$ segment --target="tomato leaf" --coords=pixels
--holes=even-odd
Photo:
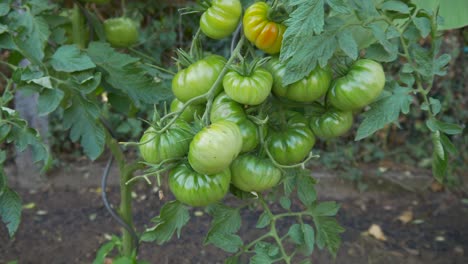
[[[357,44],[353,37],[352,33],[349,31],[341,31],[338,36],[338,40],[340,48],[345,54],[351,58],[351,59],[356,60],[358,55],[358,49]]]
[[[288,235],[295,244],[300,245],[300,250],[307,256],[311,254],[312,254],[314,246],[315,240],[315,235],[314,230],[311,225],[305,224],[293,224],[288,231],[287,235]]]
[[[335,216],[340,208],[339,204],[333,201],[328,201],[330,202],[323,202],[314,204],[308,211],[314,216]]]
[[[157,82],[154,77],[149,74],[145,69],[145,68],[136,63],[140,60],[127,55],[116,52],[109,44],[100,42],[91,42],[88,49],[88,54],[93,62],[103,71],[104,80],[110,84],[113,87],[127,94],[134,102],[138,106],[143,103],[154,104],[167,98],[166,94],[162,92],[163,86],[162,87],[163,82]]]
[[[170,240],[174,233],[177,232],[177,237],[180,237],[180,233],[182,228],[189,222],[190,216],[187,207],[178,201],[172,201],[167,203],[163,206],[161,210],[160,215],[151,220],[156,223],[156,225],[144,232],[141,238],[142,241],[151,242],[156,241],[160,245]]]
[[[109,241],[101,246],[98,251],[96,255],[96,257],[93,262],[93,264],[100,264],[105,263],[105,257],[121,242],[118,237],[114,236],[113,235],[111,241]]]
[[[309,175],[300,175],[298,178],[298,196],[302,203],[307,207],[312,206],[313,202],[316,201],[317,196],[316,193],[314,186],[315,186],[315,180]]]
[[[253,256],[250,260],[250,264],[264,264],[273,263],[273,260],[277,258],[279,255],[279,249],[277,245],[275,245],[265,242],[258,242],[255,246],[255,256]]]
[[[73,72],[85,70],[90,69],[96,67],[96,66],[91,60],[85,53],[80,51],[76,45],[66,45],[58,48],[51,58],[50,63],[56,71],[69,72]]]
[[[316,239],[316,243],[319,248],[322,249],[326,247],[333,256],[336,256],[338,250],[341,243],[341,239],[339,234],[344,232],[346,230],[339,225],[335,219],[331,217],[319,216],[315,216],[317,217],[313,217],[314,222],[317,232]]]
[[[0,216],[3,222],[6,226],[8,230],[10,237],[13,237],[19,225],[21,217],[22,206],[21,205],[21,200],[16,192],[7,187],[3,190],[3,194],[0,197]]]
[[[404,3],[400,1],[396,1],[390,0],[392,1],[387,1],[383,3],[380,7],[380,9],[385,10],[395,11],[404,14],[409,14],[410,12],[409,7]]]
[[[266,211],[264,211],[260,216],[258,221],[256,225],[256,228],[263,228],[267,226],[271,223],[271,215]]]
[[[239,231],[241,224],[241,218],[240,213],[238,208],[232,208],[219,204],[218,204],[208,207],[209,214],[213,216],[213,218],[210,230],[209,230],[205,239],[205,244],[212,244],[223,249],[224,250],[232,253],[237,252],[239,248],[243,245],[243,243],[240,237],[233,234]]]
[[[407,113],[409,112],[409,108],[413,100],[412,96],[410,95],[411,89],[399,86],[393,82],[393,93],[389,96],[384,97],[369,106],[371,109],[363,114],[364,118],[357,131],[355,139],[357,141],[367,137],[388,124],[394,122],[398,119],[400,112]]]
[[[428,18],[424,17],[415,17],[414,19],[413,17],[413,22],[416,27],[420,32],[422,37],[425,38],[428,36],[432,29],[431,26],[431,22]]]
[[[44,89],[44,90],[40,95],[38,99],[38,114],[41,115],[46,115],[57,109],[64,96],[64,92],[62,90],[58,89]]]

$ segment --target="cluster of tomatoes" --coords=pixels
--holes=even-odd
[[[244,71],[232,69],[228,70],[221,82],[215,82],[225,67],[226,59],[218,55],[210,55],[177,72],[172,82],[172,88],[175,98],[171,105],[171,115],[176,116],[176,121],[167,129],[162,132],[153,127],[149,128],[141,138],[139,148],[143,159],[149,163],[158,164],[175,160],[169,174],[169,186],[176,199],[191,206],[204,206],[221,200],[229,190],[230,184],[245,192],[260,192],[270,189],[281,181],[283,168],[302,163],[309,156],[317,138],[326,139],[341,136],[351,128],[353,121],[353,112],[366,106],[378,97],[385,85],[385,76],[381,65],[371,60],[363,59],[356,61],[345,75],[334,79],[331,69],[316,67],[308,76],[297,82],[287,85],[282,84],[287,70],[275,55],[264,64]],[[283,24],[269,20],[269,5],[264,2],[257,2],[245,10],[243,19],[244,33],[247,39],[261,50],[273,55],[280,51],[282,36],[286,28]],[[219,39],[226,37],[233,33],[239,23],[242,7],[239,1],[214,0],[199,20],[202,32],[209,37]],[[192,125],[196,116],[208,116],[210,124],[195,133]],[[214,98],[207,97],[196,104],[189,100],[213,92]]]

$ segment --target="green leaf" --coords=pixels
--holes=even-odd
[[[116,240],[119,238],[113,237],[114,238],[110,241],[102,245],[99,249],[93,262],[93,264],[100,264],[104,263],[105,258],[116,246],[118,241]]]
[[[353,37],[352,33],[349,31],[341,31],[338,36],[338,40],[340,48],[345,54],[351,58],[351,59],[356,60],[358,56],[358,49],[357,44]]]
[[[243,242],[241,238],[237,235],[229,233],[219,232],[218,232],[210,234],[209,242],[217,247],[222,249],[227,252],[232,253],[236,253],[243,244]]]
[[[262,264],[273,263],[273,260],[277,258],[279,255],[279,249],[277,245],[275,245],[265,242],[261,241],[263,242],[258,242],[255,246],[255,253],[256,255],[251,258],[249,263],[252,264]]]
[[[256,225],[256,228],[263,228],[267,226],[271,223],[271,215],[266,211],[264,211],[260,216],[258,221]]]
[[[1,197],[7,188],[7,181],[6,176],[4,172],[3,166],[1,164],[3,164],[6,157],[6,154],[4,150],[0,151],[0,156],[2,157],[0,161],[0,198],[1,200]]]
[[[347,3],[346,3],[342,0],[326,0],[327,3],[334,11],[338,13],[345,14],[351,13],[352,10]]]
[[[318,203],[316,204],[308,210],[313,216],[335,216],[340,208],[340,205],[337,203],[333,201],[328,201],[330,202],[324,202]]]
[[[313,217],[317,232],[316,239],[316,245],[322,250],[325,246],[333,256],[336,256],[338,250],[341,243],[341,239],[339,234],[344,232],[346,230],[339,225],[335,219],[331,217],[325,217],[320,216],[316,217]]]
[[[3,16],[7,15],[10,10],[10,3],[6,2],[7,3],[0,3],[0,17]]]
[[[431,108],[432,111],[434,115],[438,115],[436,114],[440,113],[441,109],[441,105],[440,100],[439,100],[435,98],[430,97],[429,100]]]
[[[289,229],[287,233],[287,234],[294,243],[300,245],[304,243],[303,238],[303,236],[300,224],[293,224]]]
[[[151,242],[156,241],[160,245],[170,240],[174,233],[177,232],[177,236],[179,239],[181,230],[189,221],[190,217],[187,207],[178,201],[172,201],[165,204],[162,208],[159,216],[151,220],[157,224],[154,227],[148,230],[142,235],[141,239],[142,241]]]
[[[440,136],[440,140],[444,148],[444,150],[446,150],[452,154],[454,155],[458,154],[458,151],[454,144],[451,141],[445,134],[441,134]]]
[[[17,126],[12,128],[12,133],[9,134],[8,139],[9,142],[14,142],[18,152],[23,152],[29,145],[31,148],[33,158],[33,162],[37,162],[42,161],[47,162],[49,158],[49,154],[47,146],[43,144],[39,134],[35,129],[28,127],[26,122],[24,120],[16,121]]]
[[[12,190],[8,188],[5,188],[2,195],[0,197],[0,216],[3,222],[6,226],[8,230],[10,237],[13,237],[19,225],[21,217],[21,211],[22,209],[21,200],[17,193]]]
[[[291,12],[288,19],[284,22],[288,27],[285,33],[285,37],[296,34],[302,35],[306,34],[319,34],[322,32],[324,24],[324,0],[311,0],[307,1],[289,1],[290,8],[294,8],[294,11]]]
[[[64,96],[64,92],[59,89],[45,89],[40,95],[38,101],[38,114],[41,115],[46,115],[54,111],[60,104]]]
[[[135,263],[131,258],[126,256],[123,256],[113,260],[112,263],[113,264],[133,264]]]
[[[236,235],[232,235],[240,229],[241,223],[241,218],[240,213],[238,208],[231,208],[220,204],[216,204],[208,208],[210,214],[213,218],[210,230],[209,230],[205,239],[205,244],[212,244],[225,250],[232,253],[236,252],[243,244],[241,239]],[[229,238],[232,240],[230,244],[229,241],[224,241],[225,238]]]
[[[65,129],[71,129],[70,134],[70,139],[75,142],[80,139],[80,143],[88,157],[93,160],[99,157],[104,149],[105,141],[105,132],[104,128],[98,119],[100,114],[100,110],[96,105],[80,96],[73,96],[71,106],[64,110],[63,123]]]
[[[288,231],[287,235],[288,235],[295,244],[300,245],[301,250],[305,255],[309,255],[312,254],[314,246],[315,240],[315,235],[314,230],[310,225],[306,224],[293,224]]]
[[[89,44],[88,53],[92,61],[102,69],[104,78],[111,86],[123,92],[127,95],[138,105],[144,103],[154,104],[161,100],[167,99],[167,94],[163,91],[162,82],[156,82],[153,77],[149,75],[147,71],[138,64],[139,59],[132,57],[128,55],[119,53],[112,49],[108,43],[93,42]]]
[[[434,142],[434,138],[432,143],[435,143],[434,148],[433,154],[432,167],[433,176],[438,182],[443,183],[445,178],[447,177],[448,169],[448,157],[447,153],[443,150],[442,144],[439,145],[440,141],[438,142]],[[441,150],[442,152],[442,157],[441,154]]]
[[[431,0],[412,0],[418,7],[423,8],[429,11],[434,11],[439,8],[439,15],[444,18],[444,23],[437,30],[445,30],[459,28],[463,27],[468,25],[468,17],[466,14],[466,10],[468,10],[468,1],[464,0],[453,0],[449,1]]]
[[[396,1],[390,0],[392,1],[386,1],[379,7],[383,10],[387,10],[394,11],[405,14],[409,14],[410,12],[409,7],[404,3],[400,1]]]
[[[236,187],[232,184],[230,186],[230,193],[231,193],[235,196],[241,199],[251,199],[257,197],[254,195],[250,192],[246,192]]]
[[[418,30],[420,31],[422,37],[425,38],[428,36],[432,29],[431,26],[431,22],[428,18],[424,17],[415,17],[413,20],[413,22]]]
[[[238,264],[239,262],[239,257],[237,256],[231,256],[226,259],[225,260],[224,264]]]
[[[396,45],[390,46],[393,50],[390,52],[385,49],[380,43],[376,43],[371,45],[366,49],[366,52],[365,57],[374,60],[382,62],[389,62],[394,61],[397,59],[398,55],[398,48]]]
[[[392,84],[396,87],[393,92],[391,96],[385,97],[370,105],[371,109],[363,114],[364,118],[358,129],[355,139],[357,141],[367,137],[371,135],[378,130],[382,128],[386,125],[393,122],[397,121],[399,116],[400,112],[409,113],[409,108],[413,100],[410,94],[412,89],[401,87],[395,84]]]
[[[309,175],[301,175],[298,179],[298,197],[303,204],[308,207],[313,205],[313,202],[316,201],[317,195],[316,196],[315,185],[315,180]]]
[[[50,76],[45,76],[47,77],[36,78],[38,79],[32,79],[32,80],[27,83],[29,83],[31,82],[48,89],[53,89],[53,87],[51,81]]]
[[[440,131],[446,134],[450,135],[454,135],[462,133],[463,129],[462,127],[456,124],[449,123],[443,122],[433,118],[426,120],[426,125],[430,130],[434,132],[436,131]]]
[[[80,51],[76,45],[66,45],[58,48],[51,58],[50,63],[56,71],[69,72],[73,72],[85,70],[90,69],[96,67],[96,66],[91,60],[84,52]]]
[[[8,15],[10,29],[16,33],[11,35],[12,39],[19,51],[31,61],[39,65],[44,57],[44,50],[50,35],[50,31],[45,19],[39,16],[35,16],[28,10],[24,11],[19,9],[12,12]]]
[[[282,196],[281,196],[279,200],[281,206],[286,210],[290,210],[291,205],[291,201],[288,197]]]
[[[100,85],[101,81],[101,72],[95,72],[95,73],[88,71],[83,71],[85,72],[81,72],[73,74],[71,80],[71,84],[83,93],[88,94],[92,92]],[[128,108],[128,103],[127,106]]]

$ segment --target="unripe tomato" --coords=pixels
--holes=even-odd
[[[234,160],[231,166],[231,181],[233,185],[242,190],[248,192],[254,191],[259,192],[264,191],[273,187],[278,184],[281,179],[281,170],[274,166],[270,159],[266,158],[260,158],[250,154],[243,155]]]
[[[238,103],[249,105],[257,105],[262,103],[267,98],[271,91],[273,80],[272,75],[266,70],[261,68],[257,68],[250,76],[243,76],[237,72],[233,70],[230,71],[224,76],[223,81],[224,90],[228,96]]]
[[[282,24],[269,20],[268,15],[271,6],[264,2],[257,2],[246,9],[243,19],[243,25],[244,33],[247,39],[260,49],[269,54],[275,54],[280,51],[284,33],[286,30],[286,26]]]
[[[198,61],[191,65],[187,68],[180,71],[175,75],[172,81],[172,90],[174,94],[180,101],[185,102],[194,97],[204,94],[209,91],[221,72],[226,62],[224,57],[217,55],[211,55]],[[220,84],[218,88],[220,90],[222,89]]]
[[[269,127],[269,133],[266,139],[268,149],[274,159],[279,163],[283,165],[290,165],[298,163],[304,160],[308,155],[315,143],[315,137],[309,127],[309,125],[305,117],[300,113],[292,111],[287,111],[283,113],[279,112],[275,112],[271,117],[272,124]]]
[[[220,201],[228,193],[231,176],[229,168],[227,168],[220,172],[212,175],[201,174],[195,171],[186,164],[182,164],[173,169],[172,169],[169,175],[169,188],[176,198],[183,203],[192,206],[205,206]]]
[[[353,110],[357,110],[373,102],[381,93],[385,84],[385,74],[381,65],[377,62],[367,59],[360,59],[351,66],[349,72],[344,76],[335,80],[331,88],[327,97],[329,103],[335,107],[344,111]]]
[[[145,143],[139,146],[140,154],[145,161],[149,163],[157,164],[167,159],[182,157],[188,153],[190,141],[193,139],[193,133],[191,132],[191,128],[186,122],[178,121],[167,130],[160,134],[156,133],[154,129],[151,127],[145,131],[139,143]]]
[[[231,163],[239,154],[242,148],[242,135],[238,126],[233,122],[225,120],[220,120],[204,128],[194,136],[189,148],[188,159],[190,164],[194,170],[202,174],[212,175],[220,172],[229,167]]]
[[[312,102],[325,95],[330,85],[332,78],[332,73],[329,68],[323,69],[318,66],[306,77],[294,83],[284,86],[282,83],[286,73],[286,66],[280,62],[278,58],[274,56],[267,64],[268,69],[272,74],[274,79],[272,92],[277,96],[282,97],[299,102]]]
[[[202,116],[205,110],[205,106],[202,104],[192,104],[185,108],[185,109],[179,117],[181,119],[185,121],[190,122],[194,120],[194,116],[196,115],[198,116]],[[173,112],[179,111],[183,107],[184,103],[183,103],[176,98],[174,98],[170,106],[170,111]]]
[[[221,39],[228,36],[234,32],[239,22],[242,11],[242,6],[239,0],[212,0],[211,5],[202,15],[200,19],[200,28],[203,33],[209,37],[215,39]]]
[[[248,119],[246,115],[242,106],[230,98],[223,92],[218,95],[213,102],[210,115],[210,119],[212,123],[221,120],[226,120],[231,121],[235,123],[239,126],[242,136],[242,148],[241,152],[248,152],[256,148],[259,143],[259,137],[257,127],[253,122]]]
[[[138,39],[138,26],[136,22],[129,18],[125,17],[120,17],[118,18],[111,18],[104,21],[104,28],[107,41],[113,46],[126,48],[136,43]]]
[[[329,108],[323,112],[312,115],[310,119],[310,126],[314,134],[319,137],[323,139],[328,139],[338,137],[346,133],[351,127],[353,123],[353,118],[352,111],[344,111],[337,109],[333,108]]]

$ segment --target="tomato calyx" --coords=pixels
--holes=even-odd
[[[282,3],[278,3],[277,1],[277,4],[272,6],[268,11],[267,16],[268,19],[273,22],[281,24],[287,19],[288,19],[289,15],[286,9]]]
[[[229,66],[229,69],[238,73],[242,76],[245,77],[251,77],[255,71],[263,65],[268,62],[268,60],[272,57],[266,57],[262,58],[257,58],[253,59],[250,63],[245,61],[242,57],[239,65],[233,65]]]

